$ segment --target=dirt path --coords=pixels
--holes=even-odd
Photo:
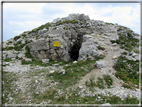
[[[122,85],[120,84],[124,82],[123,81],[115,77],[113,73],[117,72],[113,69],[113,66],[117,59],[113,59],[113,56],[119,57],[124,50],[119,48],[121,47],[118,45],[114,46],[110,46],[106,44],[107,45],[102,46],[108,51],[106,51],[106,55],[105,58],[100,60],[101,61],[103,61],[106,65],[106,67],[101,69],[97,69],[99,68],[93,70],[89,73],[83,77],[82,78],[76,85],[75,83],[75,87],[81,86],[85,87],[86,86],[82,84],[86,84],[84,83],[89,80],[90,77],[95,77],[95,82],[96,82],[98,77],[102,77],[104,73],[105,74],[110,75],[113,80],[113,87],[119,87]],[[103,39],[102,37],[101,39]]]

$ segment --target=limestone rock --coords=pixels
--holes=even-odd
[[[65,69],[63,69],[58,72],[59,73],[65,74]]]
[[[16,58],[17,54],[7,54],[6,58]]]
[[[90,20],[89,16],[87,16],[83,14],[70,14],[66,17],[64,18],[67,20],[77,20],[81,21]]]
[[[52,70],[48,72],[50,73],[48,74],[52,74],[56,71]]]
[[[32,59],[28,58],[24,60],[27,61],[25,62],[32,61]]]
[[[56,23],[62,19],[58,17],[58,18],[55,19],[51,22]]]
[[[136,60],[140,60],[139,55],[136,55],[135,58]]]
[[[98,69],[99,68],[100,69],[106,67],[106,64],[105,63],[101,61],[97,61],[96,64]]]
[[[49,63],[49,59],[42,59],[42,63],[45,64]]]
[[[113,106],[109,103],[107,103],[99,105],[99,107],[111,107]]]

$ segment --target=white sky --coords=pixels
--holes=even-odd
[[[116,23],[130,28],[135,32],[139,34],[140,34],[140,4],[138,3],[3,3],[3,41],[5,41],[18,35],[25,31],[31,30],[45,23],[53,21],[53,19],[60,17],[60,18],[65,17],[72,13],[84,13],[84,14],[89,16],[91,20],[92,19],[97,20],[101,20],[105,22]]]

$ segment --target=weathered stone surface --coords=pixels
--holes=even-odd
[[[7,54],[6,58],[15,58],[17,55],[18,54]]]
[[[99,68],[100,69],[106,67],[106,64],[105,63],[101,61],[97,61],[96,64],[98,69]]]
[[[58,17],[58,18],[55,19],[51,22],[56,23],[62,19]]]
[[[50,73],[48,74],[53,74],[55,71],[56,70],[52,70],[48,72]]]
[[[58,72],[59,73],[65,74],[65,69],[63,69]]]
[[[141,55],[136,55],[135,58],[136,60],[140,60],[139,56]]]
[[[99,105],[99,107],[111,107],[113,106],[109,103],[107,103]]]
[[[81,47],[79,51],[79,60],[81,60],[85,59],[90,56],[92,56],[95,60],[95,57],[101,56],[100,55],[97,50],[98,50],[96,46],[95,41],[92,36],[88,35],[84,35],[83,38],[83,42]]]
[[[77,20],[81,21],[90,20],[89,16],[87,16],[83,14],[70,14],[66,17],[64,18],[67,20]]]
[[[49,59],[42,59],[42,63],[45,64],[49,63]]]
[[[25,62],[32,61],[32,59],[28,58],[24,60],[27,61]]]

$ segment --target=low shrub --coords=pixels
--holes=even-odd
[[[111,85],[113,85],[113,81],[111,77],[109,76],[111,75],[103,75],[103,77],[108,88],[110,88]]]
[[[19,36],[15,36],[14,39],[15,41],[19,39],[21,37]]]
[[[117,62],[114,64],[113,68],[117,71],[115,74],[116,77],[121,79],[127,83],[130,82],[137,85],[139,84],[139,74],[138,76],[139,68],[139,61],[132,61],[134,60],[131,61],[126,58],[122,56],[118,57]],[[126,60],[126,62],[122,62],[125,60]]]
[[[101,50],[105,50],[105,48],[100,46],[98,46],[98,49]]]
[[[25,48],[26,52],[25,53],[25,57],[29,58],[33,58],[33,57],[30,53],[30,49],[27,45]]]

